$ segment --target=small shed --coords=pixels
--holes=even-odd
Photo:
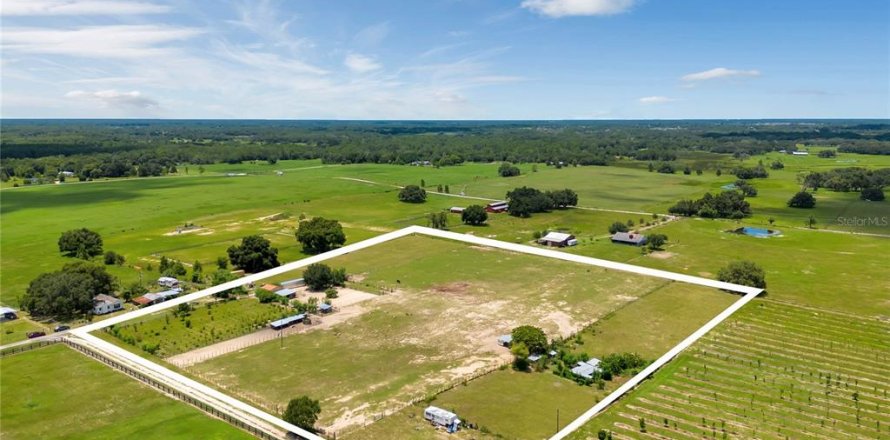
[[[304,279],[302,278],[298,278],[296,279],[295,279],[284,281],[280,283],[283,287],[288,287],[293,288],[303,286],[306,284]]]
[[[269,292],[275,292],[282,288],[280,286],[273,284],[265,284],[260,287],[260,288]]]
[[[292,299],[296,297],[296,290],[292,288],[283,288],[274,292],[276,295],[290,299]]]
[[[505,347],[509,347],[512,343],[512,335],[507,334],[509,335],[503,335],[498,338],[498,344]]]
[[[542,355],[538,354],[534,354],[529,356],[528,355],[527,360],[530,362],[535,362],[539,361],[542,357]]]
[[[163,276],[158,279],[158,285],[163,287],[172,288],[179,286],[179,280],[173,277]]]
[[[449,433],[454,432],[459,428],[461,421],[455,413],[433,406],[429,406],[424,411],[424,418],[434,425],[445,427]]]
[[[299,314],[284,318],[270,323],[270,327],[275,330],[280,330],[288,327],[294,324],[301,322],[305,319],[306,315],[301,313]]]
[[[646,236],[635,232],[617,232],[611,238],[612,243],[628,244],[638,246],[645,245],[647,241]]]
[[[331,313],[333,310],[332,304],[322,303],[318,305],[318,312],[324,314]]]
[[[544,237],[540,238],[538,242],[544,245],[558,247],[574,246],[578,244],[578,242],[574,235],[558,232],[549,232]]]
[[[99,315],[106,314],[121,310],[123,308],[123,304],[121,300],[112,296],[104,294],[98,294],[93,299],[93,307],[92,311],[94,315]]]
[[[461,207],[454,206],[450,208],[449,207],[449,212],[459,214],[464,212],[465,208]]]
[[[17,315],[16,310],[8,307],[0,307],[0,322],[17,319]]]

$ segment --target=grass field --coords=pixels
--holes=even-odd
[[[886,410],[890,404],[890,382],[886,373],[890,354],[890,325],[883,321],[851,315],[797,307],[761,300],[752,303],[695,345],[652,379],[576,433],[573,438],[594,438],[600,429],[614,430],[617,438],[755,438],[774,439],[797,438],[886,438],[890,433],[890,414]],[[640,418],[646,421],[646,433],[640,429]]]
[[[0,358],[3,379],[0,383],[0,436],[7,440],[56,439],[110,439],[133,438],[194,439],[199,432],[202,439],[250,439],[254,437],[181,402],[173,400],[62,345],[56,345],[6,357]]]
[[[118,325],[108,331],[122,342],[151,351],[159,357],[167,357],[245,334],[264,327],[267,322],[289,315],[287,309],[278,304],[262,304],[254,298],[242,298],[237,300],[221,301],[209,300],[191,304],[192,308],[188,315],[180,314],[178,317],[174,311],[156,313],[146,318]]]
[[[34,322],[27,319],[20,318],[15,320],[0,323],[0,345],[2,345],[27,339],[27,333],[37,331],[42,331],[46,333],[50,333],[52,328]]]
[[[537,373],[518,373],[511,370],[498,371],[456,387],[437,396],[431,404],[454,411],[461,419],[479,426],[479,430],[472,430],[462,434],[470,438],[485,437],[484,433],[511,439],[544,439],[556,432],[556,414],[558,409],[562,426],[576,418],[619,385],[624,379],[607,382],[604,390],[581,386],[571,381],[552,374],[549,370]],[[568,345],[573,351],[599,357],[615,352],[636,352],[648,359],[655,359],[740,297],[735,295],[680,283],[670,283],[606,315],[599,321],[580,332],[581,343]],[[350,433],[349,438],[395,438],[399,432],[411,432],[414,438],[436,438],[437,433],[421,419],[426,403],[410,406],[363,429]]]
[[[407,237],[332,260],[331,266],[344,267],[356,278],[351,287],[372,292],[390,292],[362,304],[368,311],[328,330],[292,335],[282,341],[269,342],[195,365],[190,371],[222,387],[244,391],[249,398],[265,408],[277,408],[293,396],[305,393],[322,400],[321,425],[340,427],[359,424],[377,415],[400,407],[408,400],[424,397],[460,378],[510,360],[506,349],[496,346],[497,337],[524,323],[540,326],[551,336],[571,334],[622,305],[668,283],[660,280],[580,265],[419,236]]]

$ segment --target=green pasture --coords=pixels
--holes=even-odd
[[[47,333],[52,332],[52,326],[45,326],[23,317],[17,319],[0,323],[0,345],[2,345],[27,339],[27,333],[31,332],[40,331]]]
[[[886,364],[890,357],[887,322],[856,318],[852,315],[806,309],[758,299],[700,341],[648,381],[574,434],[571,438],[595,438],[600,429],[612,430],[617,438],[648,438],[652,436],[675,439],[710,438],[885,438],[890,432],[890,416],[885,409],[890,403]],[[645,421],[645,433],[640,426],[640,419]]]
[[[138,438],[193,439],[198,432],[203,439],[250,439],[254,437],[183,403],[169,398],[140,383],[62,345],[57,345],[0,358],[0,367],[3,379],[0,384],[0,435],[5,439],[105,439]]]

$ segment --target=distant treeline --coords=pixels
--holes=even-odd
[[[2,157],[1,178],[55,177],[60,171],[69,171],[83,179],[109,177],[164,174],[184,164],[235,163],[252,160],[320,159],[326,163],[379,163],[404,164],[426,160],[439,167],[468,162],[547,162],[580,165],[610,165],[618,156],[648,162],[669,162],[677,159],[679,151],[695,151],[749,155],[784,149],[795,144],[826,145],[846,151],[870,154],[890,154],[890,123],[869,121],[583,121],[545,122],[523,121],[486,122],[460,121],[284,121],[32,120],[4,120],[0,151]]]

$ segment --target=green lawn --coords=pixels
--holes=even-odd
[[[115,326],[107,331],[124,343],[150,351],[155,347],[155,354],[160,357],[167,357],[249,333],[265,326],[267,322],[292,314],[288,309],[279,304],[261,304],[257,299],[245,297],[237,300],[221,301],[209,300],[191,304],[192,310],[186,314],[178,314],[173,310],[154,314],[146,318],[128,322]]]
[[[0,323],[0,345],[3,345],[27,339],[27,333],[37,331],[42,331],[47,333],[51,333],[52,327],[44,326],[25,318],[20,318],[15,320]]]
[[[0,358],[3,379],[0,383],[0,437],[11,440],[52,439],[116,439],[129,438],[152,439],[253,439],[250,435],[181,402],[168,398],[130,378],[61,345],[56,345],[12,356]]]
[[[890,327],[886,322],[830,312],[810,310],[759,300],[750,304],[621,401],[587,424],[571,437],[579,439],[594,438],[600,429],[613,430],[618,438],[648,438],[652,436],[675,439],[710,438],[885,438],[890,432],[890,414],[885,410],[890,403],[886,366],[890,356]],[[640,427],[640,418],[646,422],[646,434]]]

